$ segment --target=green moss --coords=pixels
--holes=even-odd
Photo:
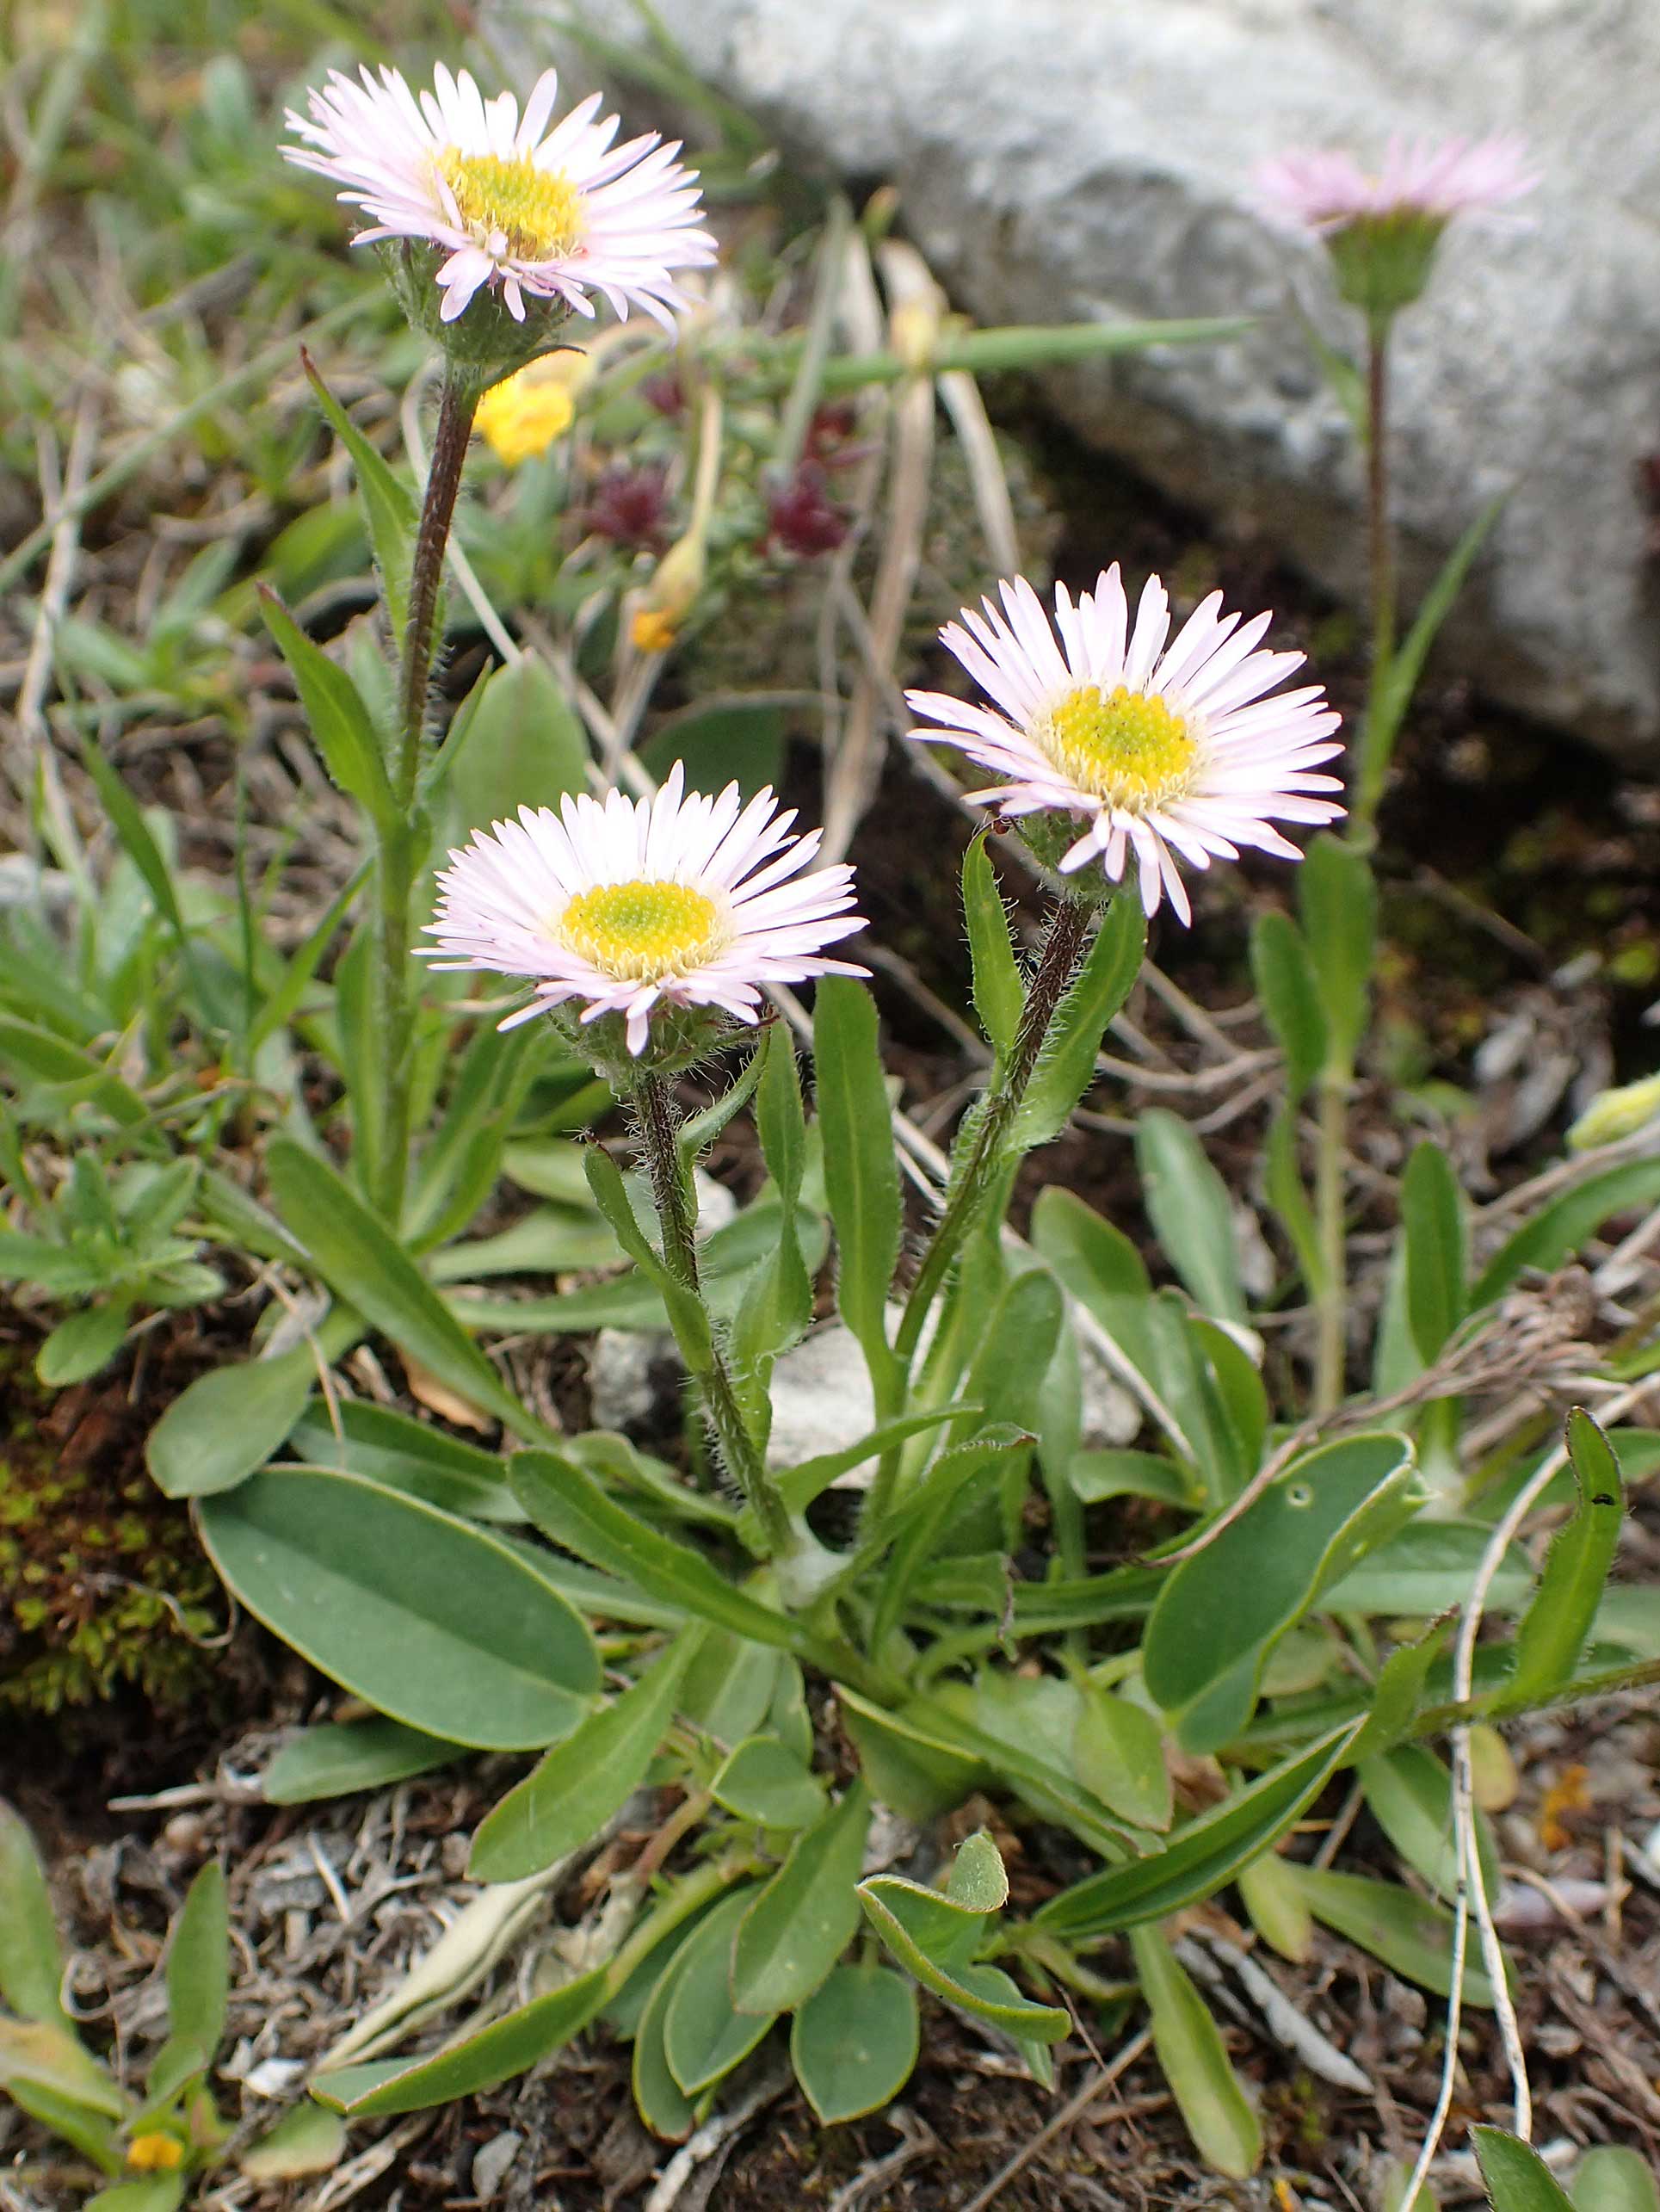
[[[216,1581],[194,1539],[186,1509],[157,1492],[138,1463],[140,1430],[117,1393],[104,1422],[104,1407],[89,1400],[86,1418],[97,1424],[98,1442],[89,1448],[54,1436],[52,1394],[40,1387],[23,1350],[0,1345],[0,1714],[9,1709],[46,1714],[106,1699],[122,1686],[134,1687],[158,1708],[181,1705],[201,1696],[212,1677],[212,1659],[201,1641],[217,1630]],[[65,1464],[66,1451],[86,1450],[84,1461]]]

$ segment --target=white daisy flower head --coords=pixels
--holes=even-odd
[[[534,83],[521,113],[511,90],[485,101],[472,75],[438,65],[432,89],[416,94],[395,69],[361,70],[357,81],[333,71],[325,87],[309,91],[309,119],[289,111],[286,120],[298,143],[283,147],[287,159],[336,182],[339,198],[371,219],[354,244],[386,243],[399,250],[400,290],[416,321],[443,334],[478,300],[523,326],[529,318],[545,344],[549,312],[594,315],[594,293],[605,298],[620,319],[639,306],[673,331],[673,310],[685,306],[675,274],[714,260],[714,241],[700,228],[696,178],[677,161],[680,147],[651,133],[615,145],[620,118],[601,116],[602,95],[593,94],[550,129],[558,78],[550,68]]]
[[[1023,839],[1072,895],[1097,899],[1133,869],[1141,903],[1150,917],[1165,897],[1184,924],[1192,918],[1177,860],[1200,870],[1250,846],[1294,861],[1302,856],[1274,823],[1326,825],[1343,814],[1337,779],[1316,771],[1342,750],[1333,737],[1340,720],[1318,687],[1277,691],[1305,656],[1259,649],[1270,615],[1243,622],[1213,592],[1172,638],[1169,596],[1157,577],[1148,581],[1132,621],[1116,564],[1076,600],[1058,585],[1052,620],[1025,579],[1012,579],[940,635],[992,703],[990,707],[932,692],[908,691],[909,705],[928,725],[908,733],[920,742],[952,745],[999,780],[967,797],[1021,823]]]
[[[558,810],[522,808],[517,819],[478,832],[441,874],[432,945],[418,948],[442,968],[490,971],[530,979],[533,998],[500,1024],[506,1029],[544,1010],[560,1012],[596,1065],[626,1073],[631,1062],[661,1069],[688,1065],[729,1035],[732,1023],[756,1023],[766,986],[832,973],[863,976],[867,970],[824,955],[825,948],[866,926],[853,907],[852,870],[844,863],[812,870],[823,831],[793,835],[794,810],[781,811],[769,788],[744,803],[735,782],[716,796],[685,793],[678,763],[653,798],[633,801],[614,789],[602,800],[566,794]]]
[[[1290,151],[1258,166],[1255,180],[1264,213],[1282,226],[1314,232],[1328,246],[1342,295],[1374,317],[1385,317],[1415,300],[1423,290],[1441,237],[1450,221],[1463,215],[1491,213],[1532,192],[1540,180],[1518,138],[1501,133],[1474,141],[1460,138],[1441,143],[1392,137],[1379,172],[1369,175],[1347,151]]]

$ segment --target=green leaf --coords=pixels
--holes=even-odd
[[[689,1371],[700,1376],[710,1373],[713,1355],[708,1313],[700,1295],[674,1270],[641,1230],[620,1168],[601,1146],[588,1146],[583,1161],[594,1201],[626,1253],[653,1284],[662,1300],[682,1357]]]
[[[1213,1894],[1287,1832],[1314,1800],[1348,1754],[1358,1724],[1350,1724],[1328,1733],[1204,1815],[1186,1824],[1162,1851],[1088,1877],[1044,1905],[1033,1924],[1074,1943],[1088,1943],[1122,1928],[1163,1918]]]
[[[1406,1743],[1379,1757],[1355,1762],[1356,1776],[1362,1785],[1367,1806],[1401,1859],[1431,1888],[1450,1902],[1455,1899],[1459,1885],[1459,1857],[1454,1837],[1450,1776],[1440,1760],[1424,1746]],[[1485,1820],[1478,1814],[1478,1847],[1489,1893],[1496,1895],[1501,1879],[1496,1851]]]
[[[1327,1066],[1348,1068],[1369,1016],[1370,987],[1377,934],[1377,893],[1369,859],[1345,843],[1322,831],[1311,842],[1297,876],[1302,930],[1327,1030]]]
[[[1296,1107],[1325,1063],[1329,1043],[1326,1021],[1306,944],[1295,923],[1283,911],[1271,909],[1256,918],[1250,937],[1250,961],[1254,982],[1270,1026],[1286,1057],[1288,1104]]]
[[[1389,736],[1385,758],[1409,707],[1429,649],[1461,590],[1477,555],[1505,504],[1506,494],[1500,494],[1478,513],[1450,553],[1420,606],[1409,632],[1392,651],[1380,699],[1373,711]]]
[[[171,930],[188,963],[193,960],[192,941],[182,911],[172,873],[144,817],[142,811],[95,740],[89,735],[83,742],[83,757],[120,843],[150,892],[157,911]]]
[[[25,2022],[50,2024],[72,2032],[71,2020],[59,1999],[64,1965],[45,1875],[27,1826],[5,1801],[0,1799],[0,1999]]]
[[[1191,1511],[1196,1502],[1192,1475],[1181,1463],[1159,1455],[1136,1450],[1105,1449],[1078,1452],[1069,1465],[1068,1479],[1075,1493],[1083,1503],[1102,1503],[1120,1496],[1139,1497]]]
[[[166,1968],[170,2033],[168,2043],[193,2044],[211,2060],[223,2035],[229,1982],[229,1929],[225,1876],[218,1863],[209,1861],[196,1875],[170,1932]],[[166,2047],[155,2063],[160,2071]]]
[[[204,1501],[198,1508],[203,1540],[218,1572],[251,1612],[324,1672],[388,1715],[429,1734],[485,1749],[538,1749],[571,1733],[599,1685],[598,1657],[583,1620],[513,1549],[480,1528],[376,1485],[330,1471],[272,1467],[235,1492]]]
[[[1346,1438],[1304,1455],[1201,1551],[1180,1563],[1167,1577],[1147,1626],[1143,1649],[1143,1676],[1151,1696],[1176,1721],[1179,1739],[1190,1752],[1213,1752],[1238,1733],[1254,1709],[1264,1667],[1276,1643],[1357,1561],[1400,1527],[1417,1502],[1416,1468],[1411,1443],[1403,1436],[1385,1432]]]
[[[332,1410],[312,1401],[287,1438],[293,1455],[299,1461],[361,1475],[466,1517],[497,1523],[521,1523],[526,1517],[507,1485],[501,1457],[392,1408],[348,1399]]]
[[[875,1389],[879,1411],[886,1410],[894,1361],[886,1338],[886,1305],[899,1251],[902,1207],[890,1109],[879,1049],[876,1008],[867,990],[851,979],[827,976],[818,985],[814,1012],[816,1107],[823,1142],[825,1189],[838,1245],[837,1296],[840,1313],[862,1348]]]
[[[1574,2212],[1574,2202],[1557,2183],[1538,2153],[1515,2135],[1490,2126],[1475,2125],[1470,2130],[1484,2184],[1495,2212]]]
[[[55,1326],[42,1343],[36,1356],[35,1370],[39,1380],[49,1388],[60,1388],[84,1381],[102,1370],[116,1356],[125,1338],[131,1307],[123,1300],[110,1303],[90,1306],[72,1313]]]
[[[511,1881],[539,1872],[593,1837],[642,1782],[671,1720],[686,1666],[696,1649],[702,1632],[687,1632],[621,1696],[591,1715],[497,1803],[474,1834],[469,1866],[471,1878],[486,1881]]]
[[[1009,929],[1008,914],[989,855],[985,833],[973,837],[965,853],[962,872],[962,893],[972,961],[973,1003],[983,1029],[999,1061],[1007,1059],[1014,1043],[1024,1004],[1024,989]]]
[[[311,1345],[303,1343],[272,1358],[242,1362],[211,1369],[196,1379],[170,1404],[145,1441],[146,1466],[163,1492],[172,1498],[204,1497],[235,1488],[282,1446],[305,1411],[318,1381],[318,1356]]]
[[[735,1745],[708,1784],[712,1797],[737,1817],[769,1828],[794,1829],[806,1826],[824,1812],[824,1789],[799,1757],[770,1736],[751,1735]]]
[[[1514,1669],[1501,1694],[1496,1710],[1519,1709],[1550,1700],[1575,1673],[1618,1547],[1623,1510],[1620,1467],[1606,1437],[1589,1414],[1576,1407],[1568,1418],[1568,1446],[1577,1494],[1574,1514],[1553,1537],[1534,1597],[1517,1627]]]
[[[243,2178],[262,2185],[331,2171],[344,2155],[348,2134],[340,2116],[312,2101],[291,2108],[268,2132],[240,2153],[236,2164]]]
[[[1576,2212],[1660,2212],[1660,2196],[1652,2171],[1638,2153],[1623,2145],[1594,2147],[1583,2154],[1575,2169],[1571,2193]]]
[[[1203,1999],[1158,1929],[1138,1926],[1129,1934],[1136,1972],[1151,2014],[1155,2051],[1193,2141],[1210,2166],[1227,2177],[1241,2180],[1255,2171],[1263,2151],[1261,2127],[1231,2067],[1219,2031]]]
[[[1373,1955],[1400,1975],[1443,1997],[1450,1994],[1453,1917],[1446,1908],[1392,1883],[1285,1862],[1287,1871],[1316,1918]],[[1464,1976],[1464,2002],[1490,2009],[1494,2000],[1491,1985],[1476,1957],[1467,1955]]]
[[[969,1834],[958,1848],[947,1879],[946,1893],[953,1903],[968,1910],[988,1914],[1003,1910],[1010,1892],[1006,1869],[996,1842],[988,1831],[982,1829]]]
[[[15,2097],[20,2089],[37,2089],[89,2112],[119,2117],[127,2110],[123,2094],[102,2065],[85,2048],[71,2028],[54,2019],[18,2021],[0,2015],[0,2087]]]
[[[373,721],[350,677],[299,629],[275,595],[262,584],[258,588],[267,624],[292,673],[317,748],[332,780],[362,807],[372,821],[383,831],[398,826],[398,812],[388,781]]]
[[[985,1785],[990,1770],[984,1757],[968,1754],[937,1736],[911,1715],[890,1713],[860,1698],[839,1684],[836,1694],[845,1727],[859,1753],[861,1765],[875,1795],[904,1818],[922,1824],[960,1802],[974,1789]]]
[[[649,770],[660,782],[677,759],[682,763],[688,789],[713,792],[735,780],[746,800],[781,782],[786,757],[787,730],[785,714],[779,707],[735,704],[681,714],[637,748]]]
[[[653,2133],[668,2141],[681,2141],[690,2134],[697,2117],[696,2109],[681,2090],[669,2067],[664,2048],[664,2020],[676,1986],[681,1964],[690,1940],[689,1936],[669,1961],[645,2002],[635,2037],[630,2079],[634,2102],[642,2119]]]
[[[984,1934],[986,1916],[923,1886],[897,1876],[877,1875],[858,1885],[857,1895],[867,1919],[886,1946],[915,1978],[946,2001],[1022,2040],[1054,2042],[1071,2030],[1071,2017],[1062,2009],[1027,2001],[999,1970],[970,1964],[968,1956]]]
[[[1058,1009],[1015,1122],[1013,1147],[1021,1153],[1058,1136],[1094,1079],[1096,1059],[1107,1026],[1120,1010],[1139,973],[1145,952],[1146,924],[1139,899],[1128,893],[1114,898],[1104,913],[1077,979]]]
[[[419,518],[415,499],[328,389],[309,354],[302,349],[301,362],[323,411],[351,457],[396,646],[401,650],[408,614],[413,553]]]
[[[707,1916],[679,1953],[674,1972],[674,1986],[663,2021],[663,2053],[671,2075],[688,2098],[722,2079],[763,2037],[775,2016],[737,2012],[731,1999],[731,1973],[736,1932],[756,1894],[751,1884],[723,1899]]]
[[[1453,1622],[1450,1612],[1434,1622],[1418,1640],[1402,1646],[1391,1653],[1373,1683],[1368,1715],[1353,1749],[1356,1762],[1389,1749],[1410,1733],[1423,1696],[1430,1670],[1442,1654]]]
[[[753,1897],[737,1927],[731,1958],[731,1995],[739,2012],[773,2016],[801,2005],[822,1983],[861,1925],[856,1889],[870,1819],[870,1797],[862,1782],[855,1782],[834,1807],[797,1837],[782,1866]]]
[[[796,2078],[821,2125],[837,2125],[884,2108],[898,2095],[914,2070],[919,2047],[918,2006],[915,1986],[887,1968],[872,1965],[836,1967],[795,2012],[789,2050]]]
[[[1422,1518],[1410,1523],[1352,1570],[1327,1595],[1327,1610],[1334,1613],[1431,1617],[1464,1603],[1491,1537],[1491,1529],[1474,1522],[1430,1522]],[[1489,1613],[1516,1612],[1521,1609],[1534,1580],[1531,1562],[1521,1547],[1513,1545],[1487,1594]]]
[[[1135,1146],[1145,1202],[1161,1247],[1203,1313],[1241,1324],[1247,1320],[1247,1304],[1239,1280],[1231,1203],[1227,1187],[1187,1122],[1164,1109],[1145,1111],[1137,1121]]]
[[[490,673],[460,740],[445,749],[446,776],[452,818],[466,827],[516,819],[521,806],[557,808],[562,794],[586,791],[589,751],[583,732],[558,680],[539,657],[528,653]]]
[[[174,2212],[182,2201],[188,2179],[182,2172],[153,2175],[139,2180],[121,2182],[96,2192],[86,2200],[82,2212]]]
[[[1163,1756],[1163,1733],[1156,1719],[1142,1707],[1086,1679],[1081,1684],[1081,1703],[1072,1738],[1071,1758],[1079,1781],[1116,1815],[1134,1826],[1162,1832],[1169,1827],[1173,1812],[1172,1784]]]
[[[1487,1263],[1471,1293],[1469,1303],[1472,1312],[1498,1299],[1525,1268],[1552,1272],[1614,1215],[1645,1211],[1660,1200],[1660,1159],[1650,1158],[1616,1166],[1591,1176],[1544,1206],[1514,1233]]]
[[[388,1232],[330,1164],[287,1139],[276,1138],[267,1147],[266,1169],[279,1214],[308,1253],[327,1283],[405,1352],[454,1390],[521,1437],[545,1436],[545,1425],[522,1406]]]
[[[466,1747],[380,1715],[339,1724],[326,1724],[302,1729],[278,1751],[261,1776],[262,1795],[268,1804],[305,1803],[383,1787],[441,1767],[465,1755]]]
[[[319,2101],[353,2117],[380,2116],[425,2110],[489,2091],[527,2071],[571,2040],[603,2005],[608,1992],[608,1973],[601,1966],[429,2056],[386,2076],[384,2066],[344,2068],[314,2078],[311,2090]]]
[[[773,1477],[789,1511],[799,1514],[841,1477],[916,1435],[969,1413],[983,1410],[967,1401],[957,1400],[939,1407],[920,1411],[878,1426],[849,1445],[835,1451],[814,1456],[790,1468],[775,1471]]]
[[[688,1175],[703,1154],[754,1095],[766,1064],[766,1041],[768,1032],[763,1032],[762,1040],[750,1053],[739,1072],[725,1092],[707,1107],[687,1117],[676,1134],[682,1174]],[[561,1149],[574,1154],[581,1148],[569,1145]],[[517,1147],[515,1151],[521,1160],[526,1148]]]
[[[1414,1147],[1402,1181],[1401,1211],[1405,1259],[1405,1294],[1410,1325],[1418,1355],[1428,1366],[1437,1358],[1465,1313],[1466,1244],[1462,1196],[1450,1161],[1441,1146],[1427,1140]]]
[[[516,1454],[509,1463],[509,1480],[531,1521],[558,1544],[683,1612],[693,1612],[745,1638],[777,1648],[797,1650],[802,1640],[797,1623],[736,1588],[701,1553],[661,1533],[608,1498],[589,1474],[570,1459],[534,1450]]]
[[[1311,1955],[1313,1937],[1313,1918],[1281,1853],[1272,1849],[1241,1869],[1236,1877],[1237,1890],[1256,1931],[1275,1951],[1295,1965],[1305,1965]]]

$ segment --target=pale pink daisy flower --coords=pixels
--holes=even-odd
[[[695,226],[700,210],[696,178],[675,159],[681,147],[650,134],[613,146],[620,119],[598,116],[602,96],[593,94],[549,131],[558,74],[548,69],[533,86],[521,118],[511,91],[486,102],[471,75],[438,65],[432,90],[416,95],[395,69],[361,70],[359,82],[332,71],[326,88],[309,92],[311,120],[289,111],[286,121],[303,144],[283,147],[286,158],[342,184],[338,196],[373,219],[354,244],[398,238],[425,242],[447,253],[435,278],[443,293],[441,320],[454,322],[482,287],[499,284],[510,315],[522,322],[527,298],[559,300],[581,314],[595,313],[589,293],[601,293],[620,318],[638,305],[673,331],[671,310],[687,304],[673,281],[675,271],[713,262],[715,243]]]
[[[628,1053],[642,1053],[657,1010],[713,1008],[751,1025],[759,1016],[763,987],[829,973],[863,975],[867,970],[821,956],[824,947],[866,926],[852,908],[852,869],[841,863],[805,874],[818,851],[822,831],[792,837],[794,810],[781,812],[769,788],[744,805],[736,782],[715,797],[682,792],[682,768],[676,763],[654,798],[564,796],[559,810],[521,808],[518,818],[479,832],[439,876],[439,909],[428,931],[439,943],[418,949],[442,967],[497,972],[533,979],[533,1000],[500,1024],[506,1029],[542,1010],[580,1002],[583,1025],[612,1013],[624,1017]]]
[[[1323,234],[1364,219],[1418,218],[1441,226],[1460,213],[1493,210],[1526,195],[1540,182],[1519,139],[1499,134],[1472,141],[1459,138],[1440,144],[1395,136],[1389,140],[1379,173],[1369,176],[1346,151],[1292,151],[1262,164],[1256,173],[1256,188],[1271,212],[1286,220]]]
[[[994,703],[992,709],[935,692],[908,691],[910,707],[932,726],[908,733],[918,741],[953,745],[1001,780],[966,796],[1008,818],[1056,817],[1052,835],[1028,821],[1027,840],[1066,877],[1096,862],[1116,884],[1133,862],[1142,905],[1151,917],[1165,894],[1183,923],[1192,917],[1176,858],[1201,869],[1248,845],[1294,861],[1301,854],[1271,823],[1326,824],[1342,815],[1336,778],[1311,772],[1341,751],[1332,735],[1340,723],[1318,686],[1266,696],[1304,661],[1303,654],[1257,649],[1271,616],[1223,615],[1220,592],[1208,596],[1171,641],[1169,596],[1157,577],[1146,583],[1132,625],[1117,564],[1074,602],[1064,584],[1056,588],[1053,622],[1024,578],[1001,583],[1001,609],[989,597],[941,632],[941,640]]]

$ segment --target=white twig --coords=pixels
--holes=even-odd
[[[658,2177],[644,2208],[644,2212],[671,2212],[699,2165],[724,2152],[731,2141],[761,2110],[776,2099],[788,2085],[790,2076],[787,2066],[774,2066],[736,2104],[715,2114],[678,2149]]]

